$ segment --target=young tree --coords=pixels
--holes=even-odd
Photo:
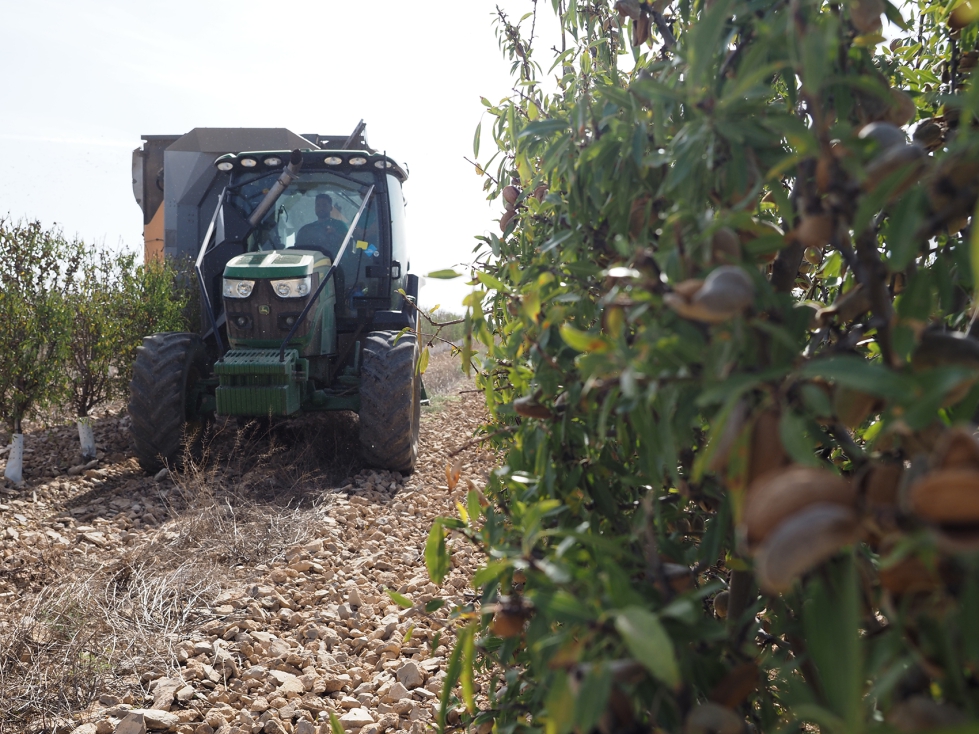
[[[458,682],[472,722],[501,732],[530,731],[922,731],[979,721],[979,449],[971,422],[977,411],[979,236],[971,221],[979,194],[979,86],[971,78],[979,57],[976,2],[767,0],[620,0],[614,4],[554,0],[562,44],[552,55],[536,47],[532,29],[546,20],[537,1],[518,23],[499,12],[499,36],[516,76],[513,96],[486,105],[497,150],[477,168],[490,194],[503,198],[502,237],[486,237],[466,318],[485,351],[479,376],[493,420],[486,436],[506,454],[482,498],[472,490],[461,519],[444,519],[433,528],[425,557],[436,580],[449,570],[444,532],[453,528],[479,545],[491,559],[476,576],[478,615],[463,609],[445,693]],[[473,670],[492,675],[488,696],[477,700]]]
[[[69,243],[57,229],[44,229],[38,221],[14,223],[0,218],[0,419],[6,423],[13,435],[4,475],[16,484],[22,481],[23,438],[22,422],[33,410],[55,404],[65,393],[68,351],[71,329],[71,312],[66,296],[77,274],[81,251],[79,243]]]
[[[71,346],[71,368],[69,373],[70,403],[77,420],[82,457],[94,458],[96,450],[89,412],[110,399],[127,394],[132,360],[143,336],[154,331],[180,330],[183,326],[182,309],[187,298],[176,284],[175,270],[163,264],[137,265],[133,253],[112,253],[103,249],[84,247],[79,275],[69,296],[73,320]]]

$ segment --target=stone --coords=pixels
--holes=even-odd
[[[176,691],[184,685],[183,681],[176,680],[168,678],[157,679],[150,687],[150,691],[154,695],[152,709],[164,711],[170,711]]]
[[[279,670],[270,670],[269,674],[278,684],[277,693],[287,698],[294,696],[301,696],[306,692],[306,688],[300,680],[298,676]]]
[[[103,719],[96,723],[96,734],[111,734],[115,731],[115,727],[113,723],[110,719]]]
[[[146,734],[147,730],[145,722],[142,715],[130,712],[119,724],[115,730],[115,734]]]
[[[95,723],[86,723],[77,727],[72,730],[72,734],[97,734],[97,727]]]
[[[397,670],[396,676],[398,681],[404,685],[409,691],[422,686],[424,682],[424,678],[417,664],[413,661],[409,661]]]
[[[221,647],[215,645],[214,652],[214,658],[212,666],[217,672],[221,673],[224,678],[228,679],[237,677],[239,674],[239,669],[236,660],[228,651]]]
[[[381,698],[382,701],[388,703],[394,703],[404,698],[408,698],[410,694],[406,687],[399,681],[393,684],[390,688]]]
[[[303,719],[298,722],[294,728],[294,734],[318,734],[318,729],[313,723],[306,719]]]
[[[132,716],[140,716],[145,724],[146,730],[165,731],[175,729],[180,722],[178,717],[170,712],[156,709],[133,709],[129,715]]]
[[[352,685],[352,680],[350,676],[345,673],[325,679],[324,684],[326,693],[332,693],[340,691],[345,687]]]
[[[345,730],[355,729],[359,729],[370,724],[375,723],[373,718],[369,712],[362,708],[357,708],[349,711],[341,716],[339,720]]]

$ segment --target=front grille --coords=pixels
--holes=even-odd
[[[292,327],[292,324],[285,325],[290,316],[297,319],[309,298],[283,298],[274,293],[270,280],[256,280],[252,295],[246,299],[225,299],[225,304],[229,334],[232,339],[282,339]],[[309,333],[311,319],[307,317],[297,330],[293,338],[301,339]],[[319,273],[314,273],[312,277],[312,293],[318,287]]]

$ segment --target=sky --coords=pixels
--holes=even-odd
[[[364,118],[369,144],[408,165],[411,175],[405,187],[412,268],[419,275],[471,261],[476,236],[497,228],[500,204],[488,204],[479,176],[463,157],[473,158],[473,134],[485,111],[480,96],[496,101],[510,93],[509,63],[499,49],[492,20],[497,3],[515,20],[533,8],[530,0],[430,0],[424,4],[382,0],[343,3],[338,0],[207,0],[142,3],[121,0],[0,2],[0,216],[34,219],[108,248],[142,251],[142,216],[131,187],[131,153],[145,134],[183,134],[196,127],[284,127],[298,133],[347,134]],[[419,297],[423,306],[462,311],[461,301],[469,289],[462,281],[427,280]],[[555,23],[548,2],[541,2],[538,30]],[[483,157],[492,141],[487,128],[482,137]]]

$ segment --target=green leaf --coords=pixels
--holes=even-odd
[[[421,355],[420,355],[416,370],[417,374],[424,374],[428,367],[430,355],[430,349],[426,347],[421,350]]]
[[[473,623],[462,631],[458,644],[462,646],[461,667],[461,684],[463,699],[470,714],[474,714],[476,710],[474,677],[475,655],[475,627]]]
[[[479,497],[479,492],[475,490],[470,490],[467,494],[466,502],[471,524],[475,527],[477,520],[482,514],[482,508]]]
[[[589,667],[579,687],[573,708],[575,722],[581,731],[588,732],[593,731],[607,709],[612,688],[612,677],[608,666],[598,663]]]
[[[462,276],[463,275],[452,269],[442,269],[444,270],[439,270],[428,273],[426,277],[436,279],[454,279]]]
[[[450,558],[446,548],[444,527],[441,518],[432,525],[426,544],[424,554],[427,570],[432,581],[436,584],[440,584],[450,570]]]
[[[672,641],[657,616],[640,607],[632,606],[619,611],[615,618],[615,626],[633,657],[646,668],[656,678],[671,688],[677,688],[680,684],[680,673]]]
[[[487,584],[495,581],[503,575],[510,567],[510,562],[501,560],[496,561],[489,561],[487,565],[477,571],[473,578],[471,583],[473,588],[479,589]]]
[[[884,0],[885,16],[890,22],[896,25],[906,32],[911,28],[908,23],[904,18],[896,6],[889,0]]]
[[[546,712],[545,728],[546,734],[570,734],[576,724],[575,713],[576,697],[569,684],[567,673],[558,670],[551,685],[548,690],[545,702]]]
[[[569,127],[569,123],[567,119],[548,119],[532,122],[525,126],[517,137],[518,140],[530,137],[539,138],[545,138],[549,136],[553,133],[566,131]]]
[[[333,711],[329,711],[328,714],[329,715],[330,727],[332,734],[345,734],[345,731],[342,725],[337,716]]]
[[[825,578],[815,578],[807,587],[806,598],[802,610],[806,639],[806,647],[819,673],[819,679],[829,708],[847,724],[847,732],[860,730],[862,693],[864,679],[862,653],[860,641],[860,594],[854,563],[849,558],[846,563],[831,568]]]
[[[474,158],[478,158],[479,154],[481,131],[481,122],[477,124],[475,131],[473,143],[473,148]]]
[[[565,343],[572,348],[580,352],[590,352],[605,349],[608,345],[606,341],[599,335],[581,331],[567,324],[563,324],[560,328],[560,334]]]
[[[459,681],[462,670],[463,644],[467,630],[472,634],[472,627],[466,627],[460,634],[450,656],[446,671],[446,676],[443,683],[442,693],[440,697],[440,705],[437,720],[440,733],[445,731],[446,717],[451,698],[452,690]]]
[[[427,615],[433,613],[441,608],[445,605],[445,600],[440,598],[434,598],[427,602],[424,608]]]
[[[707,83],[706,75],[711,62],[715,58],[731,12],[732,0],[724,0],[713,3],[709,10],[701,15],[697,23],[691,27],[684,45],[684,52],[689,62],[689,87],[698,93]]]
[[[803,417],[790,410],[785,410],[782,414],[779,424],[779,433],[782,444],[793,460],[798,463],[811,466],[819,466],[821,463],[815,455],[815,445],[808,434],[806,421]]]
[[[803,366],[799,371],[800,376],[808,378],[820,377],[868,394],[899,400],[909,395],[914,387],[914,382],[878,363],[869,361],[853,355],[839,355],[823,359],[814,360]]]
[[[502,293],[510,293],[511,291],[501,280],[481,270],[477,270],[476,273],[477,280],[489,288]]]
[[[415,604],[408,598],[393,590],[388,589],[384,591],[397,605],[403,608],[412,608]]]

